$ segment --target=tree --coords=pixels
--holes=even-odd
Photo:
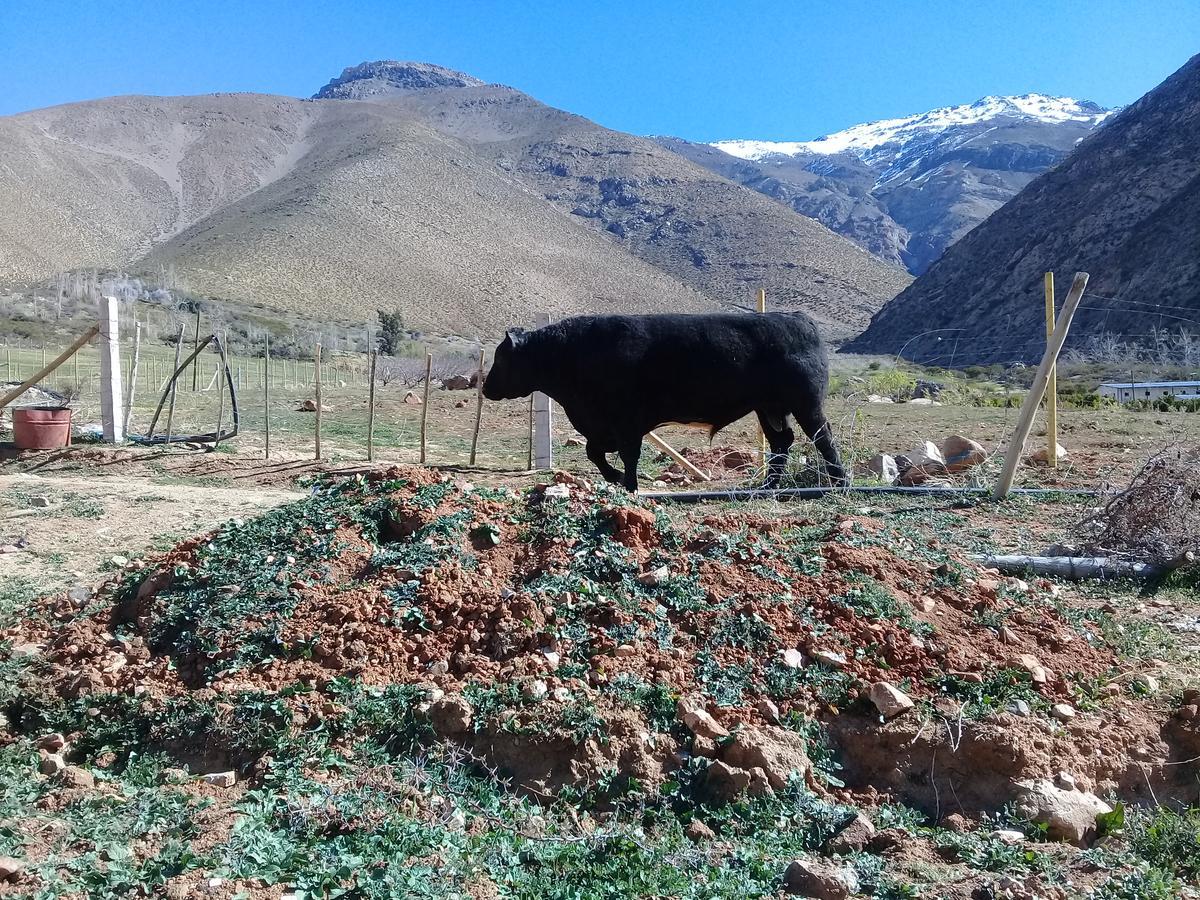
[[[381,354],[387,356],[395,356],[400,348],[405,337],[405,330],[403,314],[398,310],[390,312],[379,309],[378,314],[380,325],[380,331],[377,337],[378,341],[378,349]]]

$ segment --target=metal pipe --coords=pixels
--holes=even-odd
[[[705,491],[661,491],[639,492],[638,496],[642,498],[683,503],[694,503],[712,500],[719,501],[818,499],[831,494],[895,494],[912,496],[977,497],[991,496],[992,491],[986,488],[960,488],[929,486],[853,486],[849,487],[822,487],[771,489],[737,489]],[[1009,494],[1021,496],[1065,496],[1096,497],[1101,492],[1091,489],[1048,489],[1027,488],[1010,490]]]

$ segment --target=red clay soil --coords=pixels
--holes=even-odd
[[[44,600],[45,618],[33,617],[0,631],[0,640],[46,646],[48,688],[67,697],[99,691],[134,692],[150,700],[191,691],[277,690],[301,680],[319,686],[344,675],[375,685],[426,683],[452,694],[469,684],[539,683],[547,695],[585,699],[601,710],[613,733],[628,733],[606,749],[556,747],[581,769],[618,765],[652,781],[676,744],[665,737],[656,756],[641,749],[644,720],[613,704],[603,687],[623,674],[666,686],[679,695],[711,690],[697,675],[703,665],[745,673],[742,698],[709,710],[726,726],[764,723],[761,701],[769,696],[785,715],[821,716],[844,753],[848,781],[858,789],[904,796],[932,807],[979,809],[997,798],[992,781],[1047,775],[1068,766],[1100,789],[1167,779],[1163,763],[1188,741],[1189,729],[1177,723],[1175,739],[1161,738],[1162,722],[1131,696],[1115,700],[1063,728],[1042,717],[1001,717],[964,725],[962,705],[943,696],[938,680],[953,673],[970,683],[1009,667],[1021,655],[1033,656],[1046,671],[1045,683],[1032,685],[1046,701],[1073,702],[1074,681],[1103,679],[1118,663],[1112,652],[1080,634],[1049,603],[1050,584],[1007,581],[962,559],[931,561],[887,536],[874,518],[838,518],[814,546],[797,551],[786,532],[802,525],[735,512],[708,517],[687,530],[663,525],[654,507],[631,505],[628,496],[559,475],[570,492],[566,521],[606,521],[614,543],[595,548],[578,535],[533,539],[526,533],[552,510],[541,489],[489,500],[455,484],[433,510],[413,502],[415,490],[438,479],[432,470],[405,468],[371,478],[406,480],[389,492],[391,529],[383,543],[402,544],[423,527],[466,508],[473,514],[452,554],[419,573],[371,562],[379,548],[350,521],[338,525],[338,554],[321,575],[292,583],[299,601],[282,626],[285,644],[307,642],[314,652],[213,676],[209,667],[238,649],[240,637],[258,621],[227,634],[210,658],[175,659],[149,652],[144,628],[175,567],[192,566],[211,535],[190,539],[160,557],[134,562],[149,571],[132,612],[105,602],[83,616],[63,596]],[[584,555],[615,558],[624,554],[651,583],[660,567],[696,585],[702,602],[668,611],[670,638],[653,633],[666,602],[654,587],[642,592],[628,581],[594,582],[591,592],[534,593],[528,585],[540,576],[573,574]],[[845,656],[849,705],[832,707],[810,682],[799,684],[794,695],[772,694],[766,685],[789,649],[803,653],[805,671],[821,667],[812,657],[824,650]],[[861,694],[876,681],[888,681],[932,706],[884,725]],[[864,586],[891,596],[903,614],[872,617],[851,600]],[[403,627],[390,588],[416,581],[410,608],[421,611],[423,628]],[[720,637],[738,615],[764,625],[747,647]],[[494,761],[519,768],[528,746],[491,743]],[[706,553],[715,541],[741,534],[735,553]],[[133,635],[114,639],[114,612],[129,616]],[[500,529],[496,547],[472,531],[483,524]],[[1004,612],[1004,632],[984,624],[990,612]],[[578,665],[556,670],[555,657]],[[571,778],[560,772],[546,786]]]

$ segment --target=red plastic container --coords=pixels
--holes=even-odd
[[[14,445],[20,449],[55,449],[69,446],[71,439],[71,409],[64,407],[27,406],[12,409],[12,422]]]

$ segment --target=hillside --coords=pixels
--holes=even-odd
[[[790,142],[735,140],[701,144],[661,137],[659,143],[723,176],[758,191],[852,239],[878,257],[920,275],[954,242],[990,215],[1040,173],[1061,161],[1081,139],[1111,114],[1090,101],[1030,94],[1017,97],[987,97],[968,105],[943,108],[912,116],[863,124],[812,141]]]
[[[864,352],[896,352],[915,336],[933,329],[950,329],[961,338],[957,363],[1038,360],[1045,343],[1041,290],[1043,272],[1053,270],[1064,283],[1076,269],[1091,273],[1088,298],[1071,331],[1077,344],[1109,335],[1145,342],[1154,329],[1193,328],[1200,305],[1200,158],[1195,149],[1200,138],[1200,56],[1195,56],[1167,80],[1105,124],[1060,165],[1038,178],[1003,208],[951,248],[942,259],[874,317],[869,328],[846,349]],[[905,355],[915,359],[946,361],[936,335],[909,343]]]
[[[471,335],[491,334],[542,309],[558,316],[587,311],[698,310],[753,303],[754,289],[765,286],[773,306],[808,309],[835,337],[851,334],[908,281],[907,276],[825,229],[644,139],[612,131],[508,89],[428,64],[384,62],[349,68],[311,100],[243,94],[181,98],[115,97],[0,118],[0,188],[18,201],[0,210],[0,276],[7,284],[45,280],[64,269],[119,266],[152,275],[170,264],[180,282],[194,292],[337,319],[369,319],[380,306],[401,306],[413,327]]]

